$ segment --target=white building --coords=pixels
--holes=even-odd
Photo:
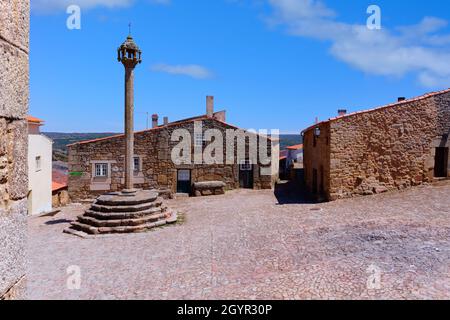
[[[286,165],[286,169],[289,170],[289,169],[293,164],[298,163],[303,163],[303,144],[297,144],[299,145],[295,145],[287,147],[287,153],[286,158],[287,156]]]
[[[52,209],[52,147],[53,143],[52,140],[40,133],[40,128],[43,124],[42,120],[29,116],[27,117],[28,125],[28,171],[29,176],[28,209],[29,215],[35,215],[50,212]]]

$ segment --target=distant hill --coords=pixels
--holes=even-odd
[[[42,133],[47,136],[54,141],[53,150],[53,161],[60,161],[67,162],[67,153],[68,155],[67,145],[70,144],[82,141],[96,139],[115,135],[118,133],[68,133],[48,132]]]
[[[96,139],[115,135],[118,133],[68,133],[48,132],[43,133],[54,141],[53,150],[53,160],[67,162],[67,153],[68,155],[67,145],[70,144],[82,141]],[[300,135],[292,134],[280,134],[280,151],[291,145],[302,144],[302,138]]]
[[[302,136],[298,134],[280,134],[280,151],[286,148],[286,147],[303,143]]]

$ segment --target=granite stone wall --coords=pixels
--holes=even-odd
[[[328,122],[318,124],[317,128],[320,130],[320,134],[314,130],[310,130],[305,133],[303,138],[304,152],[304,172],[305,186],[307,187],[307,191],[311,194],[317,195],[317,200],[323,200],[326,194],[328,194],[330,187],[328,178],[330,174],[330,126]]]
[[[172,162],[171,157],[172,149],[177,145],[179,141],[171,141],[172,132],[177,129],[187,129],[194,137],[194,121],[187,121],[144,131],[135,134],[135,156],[140,157],[141,171],[135,174],[135,186],[144,189],[166,189],[176,193],[177,185],[177,171],[182,168],[191,170],[191,182],[214,181],[224,181],[227,189],[239,188],[239,168],[237,164],[215,164],[207,165],[185,164],[177,165]],[[72,200],[91,198],[106,191],[117,191],[123,189],[124,181],[124,136],[115,137],[87,143],[82,143],[69,146],[69,170],[71,174],[69,178],[69,194]],[[266,189],[273,187],[274,176],[260,175],[261,167],[255,163],[253,177],[255,189]],[[111,176],[101,179],[92,177],[93,167],[93,162],[109,163]],[[225,137],[225,130],[234,128],[214,119],[202,119],[203,131],[210,129],[216,129],[221,131]],[[270,139],[267,143],[270,157],[271,145]],[[226,142],[224,138],[223,147],[226,151]]]
[[[321,130],[321,136],[317,140],[316,147],[312,146],[313,127],[305,132],[305,168],[306,182],[310,191],[313,189],[311,176],[314,168],[321,166],[325,167],[324,182],[325,187],[321,195],[328,200],[333,200],[360,195],[371,195],[388,191],[402,189],[433,181],[435,173],[435,159],[437,147],[450,147],[450,90],[428,95],[380,108],[332,119],[319,126],[329,128]],[[447,171],[450,178],[450,167]],[[450,160],[446,165],[450,166]]]
[[[27,170],[27,124],[25,118],[28,111],[29,87],[29,68],[28,61],[29,39],[29,1],[21,0],[1,0],[0,5],[0,298],[10,299],[23,297],[25,284],[25,261],[26,229],[28,177]]]

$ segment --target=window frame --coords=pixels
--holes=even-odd
[[[108,178],[109,176],[109,164],[107,163],[100,163],[100,162],[94,164],[94,178]]]
[[[36,156],[35,159],[36,172],[38,172],[42,170],[42,158],[39,154],[39,156]]]
[[[244,160],[240,160],[239,167],[240,171],[251,171],[253,169],[253,165],[250,159],[242,159]]]
[[[141,158],[138,156],[134,156],[133,159],[133,171],[136,173],[138,173],[142,171],[141,164]],[[137,162],[137,167],[136,164],[136,160]]]
[[[196,133],[194,137],[194,146],[197,147],[205,147],[207,142],[203,133]],[[200,142],[201,140],[201,144]]]

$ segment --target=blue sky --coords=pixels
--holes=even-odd
[[[123,130],[123,67],[116,61],[116,49],[125,39],[131,21],[133,36],[143,52],[143,63],[136,68],[136,129],[146,129],[146,111],[175,120],[205,113],[205,95],[215,95],[216,109],[227,109],[227,121],[243,128],[266,129],[276,128],[285,133],[297,133],[314,122],[315,117],[324,120],[335,115],[340,107],[354,111],[394,102],[398,96],[412,97],[427,92],[450,87],[450,2],[440,0],[414,1],[401,0],[397,1],[235,0],[32,0],[31,35],[31,90],[30,113],[47,121],[43,131],[78,132],[119,132]],[[81,6],[81,30],[68,30],[66,6],[74,3]],[[381,8],[382,30],[366,29],[367,9],[373,3]]]

